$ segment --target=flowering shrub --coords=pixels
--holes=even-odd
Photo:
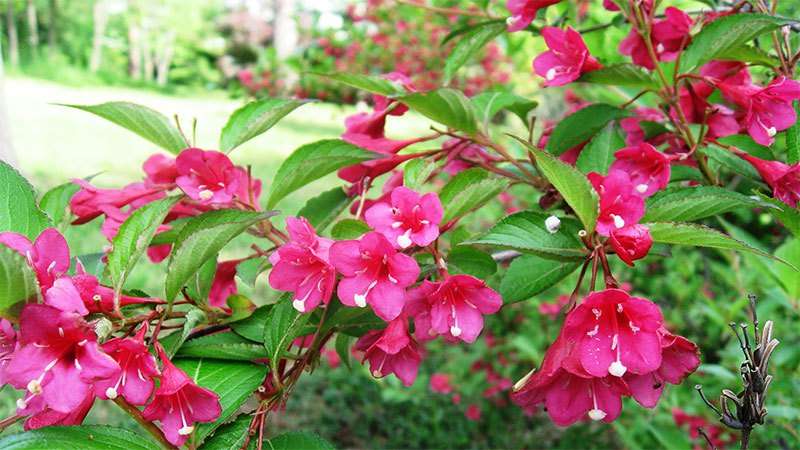
[[[618,48],[631,62],[610,65],[592,55],[577,26],[549,20],[547,9],[563,7],[557,1],[509,1],[503,18],[482,10],[464,11],[411,2],[432,13],[488,17],[455,35],[442,69],[446,81],[502,32],[541,34],[548,50],[532,57],[532,78],[546,89],[569,84],[616,86],[627,98],[618,105],[588,101],[567,91],[568,114],[560,120],[535,120],[536,102],[508,91],[464,92],[421,82],[409,68],[379,76],[334,72],[324,78],[372,94],[372,110],[347,117],[341,137],[311,143],[294,150],[270,181],[254,179],[249,167],[235,164],[234,148],[264,132],[307,101],[270,98],[249,102],[229,117],[216,150],[200,149],[160,113],[125,101],[78,107],[131,130],[174,155],[154,154],[143,163],[143,179],[119,189],[102,188],[85,179],[61,185],[37,200],[29,183],[6,164],[0,166],[1,211],[0,380],[17,390],[17,414],[3,421],[3,427],[23,419],[26,433],[5,438],[4,445],[25,440],[40,446],[55,434],[81,448],[89,440],[103,444],[202,448],[262,448],[269,416],[283,409],[302,374],[315,369],[323,355],[335,367],[355,353],[374,378],[393,377],[412,387],[434,341],[462,349],[485,337],[486,358],[470,366],[489,383],[481,395],[488,403],[462,397],[459,381],[446,372],[430,377],[430,391],[449,396],[472,422],[510,400],[529,415],[545,415],[560,427],[583,421],[615,422],[629,397],[628,408],[654,408],[671,385],[680,385],[704,360],[697,343],[719,337],[679,335],[672,303],[656,290],[644,296],[620,281],[620,273],[643,274],[657,247],[690,246],[768,258],[776,271],[797,271],[793,263],[745,234],[716,230],[709,219],[737,210],[766,210],[795,236],[800,230],[800,131],[793,102],[800,99],[800,83],[793,79],[798,56],[789,53],[788,19],[748,4],[693,14],[651,2],[604,2],[617,17],[608,25],[630,30]],[[733,325],[744,356],[741,392],[723,390],[718,407],[702,396],[747,448],[753,427],[765,424],[767,387],[772,383],[769,361],[777,345],[771,320],[760,326],[753,306],[753,338]],[[501,368],[524,359],[502,349],[509,328],[523,334],[513,304],[561,286],[570,293],[549,304],[539,302],[539,316],[559,327],[534,370],[514,383]],[[99,219],[109,244],[102,252],[102,272],[89,270],[83,256],[73,256],[60,230]],[[145,442],[125,430],[80,425],[96,400],[113,401],[151,434]],[[292,192],[335,171],[342,182],[279,221],[275,209]],[[163,295],[145,295],[128,278],[145,255],[153,264],[167,259]],[[402,139],[386,136],[386,121],[401,121],[413,112],[434,122],[429,133]],[[327,448],[329,444],[310,434],[289,433],[269,438],[270,448]],[[702,425],[709,444],[730,444],[730,433],[676,409],[675,421]],[[240,292],[241,282],[267,272],[270,298],[255,303]],[[219,258],[240,235],[252,244],[238,260]],[[774,47],[761,48],[752,40],[773,33]],[[504,121],[510,115],[520,118],[524,129]]]

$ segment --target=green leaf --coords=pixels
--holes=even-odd
[[[462,92],[448,88],[442,88],[431,91],[410,94],[396,98],[401,102],[405,104],[411,109],[434,121],[471,136],[477,135],[478,131],[476,111],[472,103]]]
[[[468,31],[464,33],[462,38],[453,47],[445,60],[443,84],[449,84],[456,72],[487,44],[505,31],[507,26],[504,22],[489,22],[488,23],[478,24],[474,26]]]
[[[731,135],[718,138],[717,141],[724,144],[734,146],[750,154],[763,159],[774,159],[775,157],[772,151],[769,147],[759,144],[752,139],[753,138],[748,135],[737,134],[739,135]]]
[[[773,207],[768,204],[731,190],[712,186],[697,186],[684,188],[680,187],[668,189],[657,193],[647,200],[646,214],[641,221],[648,222],[667,222],[674,221],[689,222],[744,208],[763,207]]]
[[[736,174],[744,176],[753,180],[759,180],[761,179],[757,171],[748,163],[728,150],[712,145],[698,148],[698,151],[708,156],[710,159],[727,168]]]
[[[307,201],[305,205],[298,211],[297,216],[305,217],[315,228],[319,234],[323,231],[351,204],[351,199],[341,187],[336,187],[317,196]]]
[[[795,270],[784,264],[778,264],[774,266],[774,270],[777,276],[788,296],[793,299],[800,299],[800,277]],[[796,267],[800,267],[800,239],[794,238],[786,241],[775,251],[775,256],[788,262]]]
[[[269,312],[274,305],[268,304],[257,308],[250,317],[243,320],[232,323],[231,326],[234,332],[245,338],[263,345],[263,339],[265,327],[269,316]]]
[[[237,110],[231,115],[220,136],[220,151],[229,152],[243,143],[265,132],[275,125],[284,117],[299,107],[311,101],[307,100],[267,98],[250,102]]]
[[[487,253],[471,247],[465,246],[459,246],[454,248],[448,253],[447,258],[448,269],[454,273],[461,273],[471,275],[484,280],[494,274],[497,270],[497,265],[492,256]]]
[[[206,441],[201,450],[238,450],[242,448],[248,435],[248,432],[252,417],[243,413],[234,421],[218,428]],[[256,448],[258,437],[251,437],[247,450]]]
[[[218,427],[226,422],[244,403],[261,384],[267,374],[267,366],[250,363],[205,359],[175,358],[174,363],[201,386],[213,391],[219,396],[222,409],[219,419],[212,423],[198,423],[195,428],[194,439],[198,445]]]
[[[488,133],[490,123],[498,113],[505,110],[517,115],[526,127],[530,126],[528,114],[539,105],[537,102],[517,95],[509,92],[501,91],[489,91],[477,95],[471,98],[473,104],[477,113],[478,120],[484,133]]]
[[[252,287],[254,287],[259,275],[272,266],[266,258],[254,258],[243,261],[237,265],[237,276],[246,284]]]
[[[166,297],[168,301],[173,301],[182,288],[207,260],[213,257],[231,240],[245,231],[251,226],[274,215],[274,212],[256,212],[236,210],[215,210],[200,215],[186,223],[174,245],[169,263],[165,284]]]
[[[514,260],[510,265],[502,280],[500,287],[500,293],[506,303],[516,302],[528,299],[548,289],[572,273],[581,263],[575,262],[566,262],[543,258],[533,255],[522,255]]]
[[[173,357],[182,346],[192,331],[196,326],[205,321],[206,317],[203,311],[198,308],[192,307],[187,313],[186,318],[180,331],[174,332],[160,341],[165,351],[169,357]]]
[[[800,210],[792,207],[774,198],[768,197],[758,192],[757,194],[761,200],[772,205],[774,207],[769,210],[780,222],[787,229],[796,237],[800,237]]]
[[[419,192],[428,179],[435,171],[438,167],[437,163],[427,158],[417,158],[406,163],[403,169],[403,185],[408,188]]]
[[[335,450],[335,447],[315,433],[303,431],[291,431],[279,435],[269,440],[268,447],[271,450]]]
[[[367,232],[371,231],[371,228],[363,221],[355,219],[343,219],[334,225],[331,231],[331,236],[337,240],[346,240],[357,239]]]
[[[293,303],[290,295],[284,295],[269,312],[266,322],[268,324],[264,329],[263,341],[272,369],[277,371],[277,365],[293,340],[298,337],[305,324],[308,320],[310,315],[300,313],[293,307]]]
[[[39,208],[51,218],[54,225],[58,227],[64,225],[71,214],[69,207],[69,203],[72,197],[81,187],[75,183],[69,182],[55,187],[50,190],[43,195],[39,202]]]
[[[302,146],[294,151],[280,166],[273,180],[267,207],[272,208],[284,197],[294,191],[338,169],[373,159],[378,155],[338,139],[328,139],[319,141]]]
[[[439,196],[444,208],[443,224],[459,218],[476,209],[494,198],[508,186],[508,180],[493,177],[485,170],[478,168],[472,168],[459,173],[450,180],[442,189]]]
[[[605,175],[614,160],[614,153],[625,146],[625,141],[619,129],[614,124],[609,124],[599,133],[591,139],[581,152],[576,162],[576,166],[582,173],[596,172]]]
[[[352,365],[350,349],[355,339],[355,338],[342,333],[338,333],[335,342],[335,349],[341,361],[348,369],[352,369]]]
[[[785,134],[787,159],[787,163],[792,164],[800,162],[800,120],[797,120],[791,127],[786,130]],[[799,118],[800,116],[800,101],[795,101],[794,106]]]
[[[182,196],[172,196],[149,203],[135,210],[119,228],[118,232],[112,241],[112,249],[108,256],[106,270],[115,292],[120,292],[125,282],[140,258],[147,249],[156,231],[175,204],[181,200]]]
[[[327,78],[357,89],[385,96],[392,96],[404,94],[406,92],[402,85],[382,77],[378,76],[350,73],[318,73],[310,72],[311,75]]]
[[[183,228],[193,217],[184,217],[171,221],[169,224],[171,229],[157,233],[153,238],[149,244],[152,246],[167,244],[173,244],[180,234]]]
[[[249,361],[267,357],[264,346],[244,338],[233,332],[222,332],[189,340],[182,345],[177,354],[180,357],[197,357],[226,360]]]
[[[45,229],[52,226],[51,220],[37,205],[34,189],[23,176],[7,163],[0,161],[0,232],[10,231],[22,234],[33,240]]]
[[[743,252],[749,252],[774,259],[779,259],[769,254],[744,243],[712,228],[697,224],[670,222],[644,223],[644,225],[648,227],[653,241],[668,244],[704,247],[727,250],[733,250]]]
[[[217,261],[218,255],[214,255],[206,260],[200,267],[200,268],[186,283],[186,288],[188,296],[200,304],[207,305],[209,296],[218,266]]]
[[[0,244],[0,317],[7,318],[17,318],[26,300],[36,297],[39,291],[37,279],[27,260],[15,250]]]
[[[648,73],[637,66],[626,63],[609,66],[584,73],[577,81],[596,84],[607,85],[621,86],[642,89],[657,89],[659,85],[655,79]]]
[[[81,426],[70,426],[46,427],[6,436],[0,439],[0,448],[7,450],[77,450],[160,450],[160,446],[141,433],[136,433],[126,429],[100,425],[83,425]]]
[[[746,13],[723,16],[706,25],[693,37],[692,41],[683,53],[680,64],[680,69],[682,73],[692,72],[703,64],[742,46],[760,35],[776,29],[793,21],[787,19],[761,14]]]
[[[68,104],[62,105],[92,113],[131,131],[154,144],[175,154],[188,147],[186,142],[178,130],[166,116],[154,110],[147,107],[128,102],[108,102],[95,105],[72,105]]]
[[[339,308],[325,323],[324,332],[332,328],[334,328],[340,332],[349,336],[355,337],[359,337],[371,330],[380,329],[385,327],[385,322],[373,313],[370,308]]]
[[[714,58],[718,60],[729,61],[740,61],[758,65],[762,65],[770,67],[777,67],[780,65],[780,61],[775,57],[757,47],[747,45],[743,45],[738,47],[728,49]]]
[[[566,117],[557,124],[548,140],[546,151],[556,156],[560,155],[570,149],[588,140],[606,126],[609,122],[631,116],[630,112],[607,104],[599,103],[590,105]]]
[[[556,189],[582,222],[586,230],[590,234],[594,231],[599,211],[598,197],[586,176],[573,167],[550,154],[542,151],[525,143],[533,154],[540,172]]]
[[[466,242],[470,244],[484,244],[531,253],[550,259],[574,261],[583,259],[585,255],[584,247],[578,237],[579,225],[576,220],[562,219],[560,229],[555,233],[550,233],[545,226],[545,221],[549,215],[541,212],[529,211],[523,211],[508,216],[500,221],[485,234],[476,240]]]

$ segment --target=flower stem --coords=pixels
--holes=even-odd
[[[123,397],[118,397],[112,401],[127,413],[159,442],[164,448],[171,449],[176,449],[177,447],[171,444],[166,438],[161,430],[153,423],[144,418],[140,410],[126,401]]]

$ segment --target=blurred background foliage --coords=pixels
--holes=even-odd
[[[280,163],[298,145],[342,134],[344,118],[369,97],[307,73],[336,71],[378,73],[400,70],[410,72],[421,87],[440,85],[443,59],[451,47],[440,44],[452,30],[481,19],[450,17],[391,1],[369,0],[0,0],[0,44],[6,73],[5,106],[19,165],[41,191],[74,178],[98,174],[98,185],[119,186],[139,178],[141,162],[154,150],[144,142],[83,113],[67,110],[51,103],[98,103],[109,100],[130,100],[198,122],[198,142],[209,149],[228,115],[247,97],[296,96],[326,100],[300,109],[269,132],[271,137],[250,142],[236,151],[236,163],[252,165],[254,175],[268,182]],[[693,427],[701,425],[712,435],[717,418],[703,405],[692,386],[702,384],[709,396],[737,383],[741,353],[727,323],[746,319],[746,294],[757,294],[760,318],[775,320],[775,335],[782,342],[772,359],[776,376],[770,391],[768,424],[753,435],[753,448],[800,448],[800,304],[800,277],[771,260],[756,256],[706,250],[658,247],[633,270],[620,265],[614,268],[633,293],[659,302],[673,331],[695,340],[702,348],[703,366],[681,386],[667,388],[663,399],[654,411],[627,404],[614,426],[585,423],[563,430],[552,425],[541,411],[525,413],[508,402],[510,385],[540,363],[543,352],[558,332],[558,300],[575,284],[569,280],[531,299],[504,307],[502,313],[489,318],[483,338],[473,346],[429,345],[418,382],[406,389],[392,377],[375,381],[357,361],[342,361],[331,348],[313,376],[305,377],[282,413],[271,416],[270,433],[286,429],[312,429],[342,448],[706,448]],[[469,94],[498,87],[540,99],[539,118],[554,119],[565,111],[564,89],[540,90],[529,69],[532,58],[543,49],[542,40],[518,33],[501,37],[461,71],[454,84]],[[800,241],[790,239],[768,211],[740,211],[708,223],[800,266]],[[538,199],[524,189],[512,188],[513,200],[489,207],[451,238],[462,240],[481,231],[511,208],[537,208]],[[604,24],[615,17],[594,0],[578,0],[547,9],[548,19],[579,17],[582,24]],[[616,48],[628,29],[614,26],[583,35],[592,53],[606,65],[623,60]],[[96,223],[66,230],[75,255],[95,254],[105,243]],[[289,197],[281,214],[293,214],[313,195],[338,183],[332,176]],[[163,266],[139,265],[130,282],[154,293],[163,276]],[[412,136],[426,130],[427,122],[412,115],[390,124],[390,136]],[[617,103],[628,93],[581,86],[575,90],[580,97]],[[88,422],[118,421],[137,427],[104,403],[97,403]],[[262,304],[272,295],[261,277],[254,288],[241,289]],[[429,2],[439,7],[477,8],[487,1],[445,0]],[[447,375],[450,393],[433,392],[429,381],[434,374]],[[797,18],[800,3],[782,0],[780,14]],[[5,390],[0,396],[0,410],[10,414],[16,400]],[[694,11],[705,5],[698,1],[681,0],[668,3]],[[501,1],[493,0],[489,7],[498,15],[506,14]],[[731,438],[723,433],[714,436],[721,449]],[[504,130],[521,126],[516,119],[509,119]],[[697,417],[690,424],[685,414]]]

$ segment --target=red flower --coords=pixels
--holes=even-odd
[[[390,322],[385,330],[372,330],[360,338],[354,346],[354,350],[364,352],[363,359],[369,361],[372,375],[377,378],[383,377],[390,373],[394,373],[406,386],[412,385],[416,378],[421,358],[418,344],[414,340],[408,333],[407,319],[401,317]]]
[[[206,151],[195,148],[189,148],[182,151],[176,159],[176,164],[178,176],[176,180],[178,187],[192,199],[203,204],[226,204],[231,202],[239,188],[240,174],[226,154],[216,151]]]
[[[511,12],[512,16],[507,19],[508,31],[513,32],[525,29],[534,20],[539,9],[558,3],[562,0],[507,0],[506,7]]]
[[[641,143],[635,147],[626,147],[614,153],[615,159],[608,171],[620,170],[627,173],[636,193],[646,197],[667,186],[670,176],[670,158],[648,143]]]
[[[144,338],[147,331],[146,321],[133,338],[115,338],[108,341],[102,346],[103,350],[119,364],[121,371],[118,376],[105,379],[95,384],[95,390],[98,396],[104,399],[115,399],[120,394],[130,403],[134,405],[144,405],[150,397],[154,388],[154,380],[159,374],[155,359],[150,353],[144,342]]]
[[[591,56],[580,34],[570,27],[565,30],[555,27],[544,27],[541,32],[549,50],[537,56],[533,62],[533,67],[536,73],[545,78],[545,86],[561,86],[576,80],[584,73],[602,68],[595,58]]]
[[[643,258],[648,254],[653,242],[647,227],[638,224],[634,224],[611,232],[609,240],[618,257],[629,266],[634,266],[633,261]]]
[[[599,205],[600,209],[597,221],[597,232],[604,236],[609,236],[612,232],[637,223],[644,216],[645,207],[643,198],[636,192],[636,188],[627,172],[620,170],[610,170],[606,177],[594,172],[588,174],[588,178],[599,195]]]
[[[742,152],[737,152],[737,155],[749,162],[758,171],[762,178],[773,190],[774,197],[780,200],[789,206],[796,207],[800,199],[800,164],[788,165],[779,161],[764,160]]]

